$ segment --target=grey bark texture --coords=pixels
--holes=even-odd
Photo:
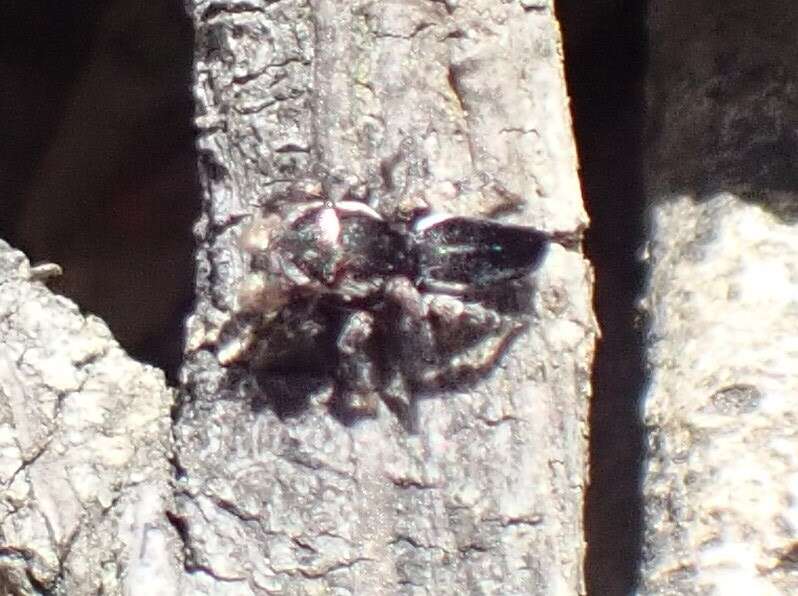
[[[492,0],[375,2],[321,1],[196,2],[190,6],[197,33],[195,76],[204,211],[198,225],[198,301],[188,324],[187,353],[178,403],[160,371],[129,359],[102,322],[42,285],[48,268],[32,269],[23,255],[0,243],[0,594],[569,594],[582,592],[582,506],[586,467],[586,417],[595,326],[590,307],[591,271],[579,251],[554,244],[534,278],[536,289],[528,306],[528,325],[493,370],[472,386],[433,395],[420,402],[417,433],[409,433],[384,406],[376,418],[343,425],[327,408],[331,387],[321,386],[293,416],[278,416],[246,366],[220,366],[217,356],[248,262],[238,243],[247,220],[301,179],[316,175],[340,181],[350,177],[428,191],[440,211],[494,217],[554,232],[580,232],[585,226],[561,64],[558,29],[549,2],[523,0],[501,3]]]
[[[98,594],[174,593],[180,574],[180,539],[163,512],[173,508],[170,419],[173,391],[166,387],[162,372],[131,360],[121,349],[104,323],[94,316],[83,317],[74,303],[54,294],[35,278],[43,269],[32,269],[23,255],[0,240],[0,486],[3,490],[0,505],[0,594]]]
[[[644,407],[649,434],[649,453],[644,485],[646,528],[642,589],[648,594],[797,594],[798,496],[798,395],[796,338],[798,286],[796,214],[798,88],[794,36],[798,13],[793,2],[654,2],[649,16],[651,59],[648,87],[649,138],[646,164],[647,192],[653,206],[649,256],[651,277],[645,300],[651,323],[647,342],[652,379]]]
[[[492,372],[471,388],[433,395],[420,403],[418,432],[410,435],[384,406],[375,418],[344,426],[328,412],[329,385],[315,391],[305,409],[279,418],[245,367],[221,367],[216,356],[223,328],[234,313],[237,290],[249,264],[237,241],[248,218],[285,192],[293,181],[326,173],[434,189],[439,210],[481,216],[503,211],[507,220],[551,231],[577,231],[585,226],[561,64],[559,33],[550,3],[470,0],[460,2],[315,0],[258,3],[197,1],[190,6],[197,30],[196,95],[205,204],[198,232],[198,302],[189,323],[187,360],[182,373],[185,390],[175,427],[179,479],[177,512],[186,550],[186,594],[569,594],[582,592],[583,538],[581,516],[586,467],[586,417],[595,327],[590,308],[591,269],[580,253],[554,245],[536,276],[537,289],[528,310],[531,324]],[[491,183],[457,194],[451,184],[478,173],[488,173]]]

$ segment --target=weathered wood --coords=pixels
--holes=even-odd
[[[51,292],[36,278],[44,269],[32,269],[23,255],[0,242],[0,496],[0,594],[30,594],[53,593],[72,595],[142,593],[179,593],[181,542],[163,512],[173,508],[170,421],[173,392],[165,386],[163,372],[136,362],[123,352],[104,323],[94,316],[82,316],[74,303]]]
[[[549,3],[499,3],[489,0],[455,2],[318,0],[313,2],[195,2],[191,7],[197,31],[196,91],[205,205],[198,233],[198,301],[189,325],[184,400],[174,426],[181,477],[178,512],[186,548],[187,593],[229,594],[576,593],[582,591],[582,501],[585,473],[585,421],[595,328],[590,309],[591,270],[578,252],[554,245],[539,272],[528,316],[531,324],[492,372],[471,387],[431,396],[420,403],[418,432],[410,435],[384,406],[376,419],[345,426],[324,407],[330,387],[322,387],[296,415],[279,418],[244,367],[221,367],[216,356],[222,330],[234,311],[236,292],[249,263],[237,242],[247,218],[282,195],[292,180],[329,173],[435,190],[439,209],[475,215],[507,211],[505,219],[551,231],[574,231],[585,226],[560,61],[559,34]],[[496,181],[453,194],[452,183],[485,171]]]
[[[647,192],[653,208],[650,255],[651,278],[645,302],[652,322],[647,341],[652,380],[644,408],[650,443],[645,481],[646,533],[642,591],[651,594],[717,593],[796,594],[795,547],[798,534],[795,510],[798,454],[795,329],[798,286],[795,263],[796,165],[796,50],[793,41],[797,12],[792,2],[660,2],[650,15],[651,66],[648,83],[649,140],[646,162]]]

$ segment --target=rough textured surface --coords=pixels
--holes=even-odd
[[[650,450],[644,490],[647,523],[642,583],[646,593],[720,593],[793,594],[798,590],[795,562],[798,528],[795,506],[798,483],[798,435],[796,431],[796,316],[797,285],[795,216],[796,78],[793,32],[798,14],[793,3],[774,1],[760,3],[744,2],[659,3],[650,13],[652,55],[649,82],[650,137],[646,168],[648,198],[653,202],[650,256],[651,277],[646,303],[652,322],[648,337],[652,378],[645,408]]]
[[[663,593],[786,594],[798,591],[795,557],[798,534],[798,384],[792,373],[798,366],[795,330],[798,323],[798,265],[795,261],[798,239],[794,228],[726,193],[700,205],[685,197],[657,208],[651,252],[652,279],[648,300],[652,321],[649,355],[653,375],[646,405],[646,422],[650,429],[650,450],[645,489],[647,509],[647,555],[644,572],[645,593]]]
[[[279,418],[244,367],[221,368],[216,358],[221,330],[233,312],[238,285],[248,266],[237,242],[246,218],[284,193],[289,182],[307,176],[354,175],[396,188],[437,190],[437,209],[476,215],[504,212],[507,219],[552,231],[579,230],[584,225],[558,47],[558,31],[548,3],[476,1],[463,2],[316,2],[195,2],[192,8],[197,29],[196,90],[205,193],[204,214],[196,229],[200,240],[197,308],[190,321],[184,395],[176,425],[180,486],[178,523],[186,546],[190,593],[223,594],[437,594],[490,593],[572,594],[581,590],[585,422],[594,327],[590,311],[590,271],[580,254],[555,245],[537,275],[537,290],[529,305],[530,329],[516,341],[496,369],[471,387],[433,395],[421,402],[418,434],[408,434],[384,407],[376,419],[344,426],[323,407],[330,387],[320,387],[293,416]],[[482,184],[454,194],[452,183],[485,172]]]
[[[33,281],[30,267],[25,257],[0,240],[0,488],[0,591],[4,594],[131,594],[154,585],[158,594],[178,593],[180,543],[164,512],[172,502],[170,455],[171,443],[169,410],[173,397],[159,370],[132,361],[119,347],[104,324],[97,317],[81,315],[75,304],[50,292],[41,282]]]

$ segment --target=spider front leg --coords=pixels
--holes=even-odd
[[[449,294],[422,294],[407,278],[397,277],[386,282],[385,296],[400,308],[395,326],[399,360],[398,367],[408,384],[417,388],[433,389],[449,382],[461,380],[466,377],[484,374],[492,368],[514,338],[525,326],[522,320],[499,312],[476,302],[468,302]]]
[[[429,311],[423,296],[408,278],[402,277],[393,277],[386,282],[385,295],[398,309],[395,340],[400,361],[398,366],[411,384],[427,384],[438,375],[439,357],[435,334],[428,317]]]
[[[466,302],[454,296],[441,294],[429,294],[424,297],[441,352],[448,354],[447,363],[439,372],[442,377],[450,379],[460,379],[467,376],[484,374],[493,367],[515,337],[525,326],[524,322],[514,317],[504,315],[480,303]]]
[[[376,415],[379,396],[378,392],[379,372],[369,352],[370,345],[374,330],[374,317],[366,311],[356,311],[349,315],[344,323],[337,340],[337,347],[339,358],[336,374],[336,386],[337,398],[346,416],[369,417]]]

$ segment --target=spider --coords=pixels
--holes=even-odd
[[[243,236],[243,247],[251,256],[251,271],[238,295],[241,311],[255,313],[258,320],[248,338],[235,349],[220,353],[220,360],[226,365],[245,353],[258,378],[272,390],[313,377],[334,378],[334,411],[351,420],[375,415],[381,398],[407,425],[412,425],[414,397],[418,391],[439,389],[446,384],[488,371],[523,325],[523,317],[509,315],[511,298],[541,261],[553,236],[532,228],[505,224],[490,220],[438,214],[421,205],[388,220],[365,202],[354,200],[331,201],[319,195],[312,201],[294,207],[285,215],[271,214],[257,219]]]

